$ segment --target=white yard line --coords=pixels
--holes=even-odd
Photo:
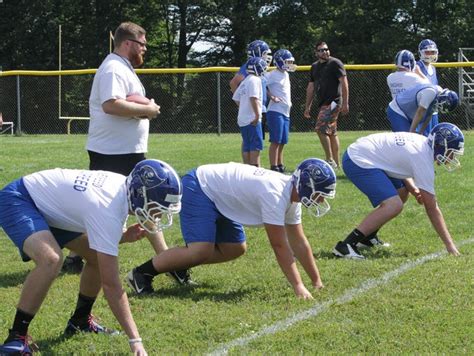
[[[311,308],[305,311],[300,312],[286,319],[277,322],[272,325],[265,327],[250,335],[240,337],[229,342],[221,344],[214,350],[209,352],[208,355],[226,355],[231,348],[236,347],[240,347],[246,345],[252,341],[267,335],[271,335],[285,330],[297,323],[312,318],[329,309],[332,304],[343,304],[349,302],[364,293],[372,289],[386,284],[393,279],[422,264],[428,261],[439,258],[447,253],[445,250],[439,252],[424,256],[413,261],[407,262],[396,269],[386,273],[380,277],[375,279],[370,279],[361,283],[359,286],[348,290],[341,296],[315,305]],[[473,243],[474,238],[471,238],[457,243],[457,246]]]

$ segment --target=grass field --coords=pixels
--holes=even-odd
[[[453,237],[460,245],[461,257],[446,256],[442,242],[432,228],[423,208],[410,199],[401,215],[381,230],[380,237],[391,243],[392,247],[368,252],[366,261],[351,261],[334,259],[330,252],[337,241],[344,238],[371,209],[369,202],[339,171],[336,198],[331,202],[332,210],[320,220],[305,214],[303,220],[306,234],[311,242],[326,288],[319,292],[313,291],[314,301],[303,301],[296,298],[278,266],[263,229],[248,229],[248,254],[230,263],[193,268],[193,277],[200,285],[195,288],[180,288],[162,275],[155,279],[155,294],[145,297],[130,296],[130,305],[149,355],[176,354],[255,354],[472,354],[474,347],[474,241],[473,237],[474,195],[474,132],[468,132],[461,169],[453,173],[438,168],[436,185],[438,200]],[[30,327],[30,332],[43,354],[126,354],[129,350],[126,336],[110,338],[99,335],[78,335],[68,339],[62,338],[62,332],[75,305],[80,277],[73,275],[60,275],[52,287],[46,300]],[[25,174],[48,168],[87,168],[88,158],[84,148],[85,136],[46,136],[0,137],[0,187]],[[181,174],[198,165],[213,162],[240,161],[240,136],[220,135],[154,135],[150,137],[148,157],[168,161]],[[11,324],[24,278],[33,267],[32,263],[22,263],[11,241],[0,230],[0,343],[4,339]],[[322,157],[322,150],[313,133],[293,133],[285,150],[287,167],[295,167],[300,160],[311,156]],[[120,265],[122,277],[133,267],[152,257],[151,246],[145,241],[120,246]],[[104,298],[100,296],[93,311],[109,327],[119,327]],[[178,222],[166,234],[169,245],[182,244]],[[368,132],[341,132],[340,139],[344,149],[358,137]],[[263,164],[268,167],[267,147],[263,153]],[[311,284],[302,272],[306,286]]]

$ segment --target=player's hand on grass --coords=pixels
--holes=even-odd
[[[144,348],[142,343],[135,343],[130,345],[131,351],[132,351],[134,356],[146,356],[148,355],[145,349]]]
[[[454,256],[459,256],[461,255],[454,243],[449,243],[446,248],[449,254],[453,255]]]
[[[306,288],[303,284],[302,284],[295,287],[295,294],[296,294],[298,298],[307,299],[314,299],[312,295]]]
[[[319,282],[313,283],[313,287],[317,290],[320,290],[324,288],[324,286],[322,282],[321,281],[317,281]]]

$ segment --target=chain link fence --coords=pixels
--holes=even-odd
[[[238,108],[232,100],[232,96],[228,84],[237,69],[229,68],[207,68],[207,71],[187,69],[180,73],[168,73],[173,70],[138,70],[139,76],[146,90],[148,97],[154,98],[157,104],[161,106],[161,116],[151,121],[150,133],[221,133],[238,132],[237,119]],[[15,126],[15,131],[28,134],[58,134],[67,132],[68,120],[59,117],[88,117],[88,99],[94,74],[91,69],[86,75],[78,71],[69,71],[77,74],[64,75],[35,72],[30,74],[10,72],[0,73],[0,110],[3,114],[3,121],[12,121]],[[391,66],[383,66],[388,69],[363,69],[347,65],[350,97],[350,113],[346,116],[341,116],[339,122],[339,130],[390,130],[385,111],[391,98],[385,79],[392,71]],[[304,66],[296,72],[290,74],[292,90],[291,132],[312,131],[315,121],[303,117],[307,84],[309,77],[309,66]],[[452,113],[439,117],[443,121],[449,121],[464,129],[471,128],[473,119],[466,105],[461,105]],[[449,68],[442,67],[437,68],[440,86],[459,91],[460,68]],[[71,124],[71,133],[80,134],[87,134],[88,120],[74,120]]]

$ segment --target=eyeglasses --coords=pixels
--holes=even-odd
[[[321,49],[317,49],[314,51],[322,53],[323,52],[328,52],[329,50],[329,48],[319,48]]]
[[[134,39],[127,39],[130,41],[134,42],[138,44],[142,47],[145,47],[147,44],[144,42],[139,41]]]

